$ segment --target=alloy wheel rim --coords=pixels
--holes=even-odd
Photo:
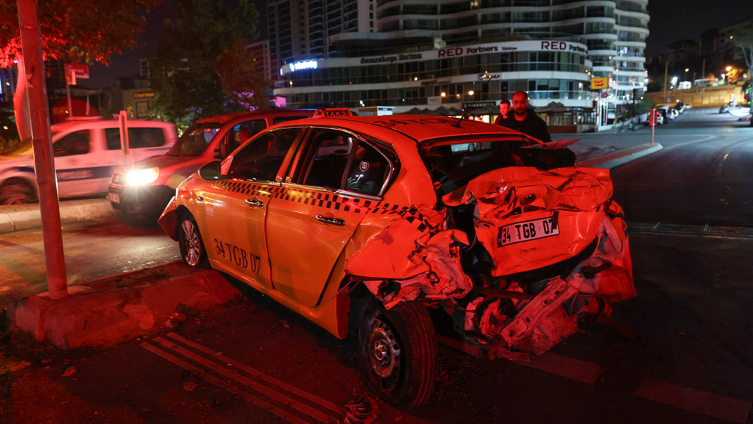
[[[371,366],[371,370],[379,380],[381,385],[384,390],[388,391],[392,390],[396,386],[400,372],[400,358],[401,348],[391,328],[384,322],[377,318],[374,322],[367,346],[369,359]]]
[[[197,230],[194,224],[190,220],[185,220],[182,224],[183,233],[186,245],[186,250],[185,259],[188,265],[195,266],[199,263],[201,255],[201,246]]]

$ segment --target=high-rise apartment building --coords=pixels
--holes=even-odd
[[[284,80],[276,83],[276,94],[288,97],[288,105],[294,107],[375,105],[395,106],[399,110],[408,106],[431,109],[450,103],[459,108],[480,101],[498,103],[520,89],[528,91],[534,105],[541,107],[554,100],[579,113],[594,107],[588,85],[591,76],[609,77],[612,81],[608,99],[611,107],[632,101],[635,90],[646,86],[645,51],[649,17],[646,0],[575,1],[571,0],[473,0],[430,2],[421,0],[269,0],[270,50]]]

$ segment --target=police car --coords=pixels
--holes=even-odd
[[[443,117],[401,115],[354,117],[346,110],[318,110],[313,119],[286,122],[263,131],[221,161],[212,161],[181,183],[158,222],[170,237],[178,241],[183,261],[191,267],[211,267],[231,275],[343,339],[351,333],[357,338],[368,386],[384,400],[397,405],[417,405],[429,400],[437,379],[437,333],[477,346],[491,355],[521,362],[545,351],[577,330],[579,319],[610,315],[612,303],[634,296],[627,235],[620,207],[613,201],[609,170],[573,167],[574,156],[569,150],[553,148],[514,130],[480,122]]]
[[[175,189],[185,178],[194,173],[204,164],[214,159],[223,159],[238,146],[266,128],[282,122],[307,118],[313,116],[314,110],[260,110],[221,115],[200,120],[186,130],[175,145],[165,154],[126,166],[118,168],[113,174],[109,185],[108,196],[114,209],[130,214],[157,215],[162,211],[175,193]]]
[[[118,120],[89,120],[73,121],[52,125],[51,129],[59,198],[66,198],[107,193],[110,179],[115,169],[124,164]],[[30,145],[18,152],[8,155],[0,156],[0,205],[8,205],[28,203],[37,201],[37,192],[33,153]],[[174,125],[165,122],[128,120],[128,134],[129,144],[127,162],[132,162],[163,154],[171,148],[177,139],[177,135]]]

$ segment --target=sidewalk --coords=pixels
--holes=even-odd
[[[580,138],[580,140],[568,147],[576,154],[576,166],[598,167],[610,169],[660,150],[664,147],[658,143],[651,144],[651,131],[640,130],[635,132],[619,133],[610,132],[577,134],[556,134],[552,136],[552,140],[559,140],[575,138]]]
[[[60,202],[60,207],[61,223],[67,223],[100,218],[114,213],[110,203],[107,199],[96,199],[69,200]],[[41,227],[41,221],[39,203],[25,205],[0,206],[0,234],[32,228]]]

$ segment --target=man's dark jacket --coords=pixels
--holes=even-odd
[[[525,120],[521,121],[516,120],[514,112],[509,113],[507,119],[502,120],[499,124],[538,139],[546,143],[551,142],[551,139],[547,129],[546,123],[542,119],[538,117],[532,109],[528,109]]]

